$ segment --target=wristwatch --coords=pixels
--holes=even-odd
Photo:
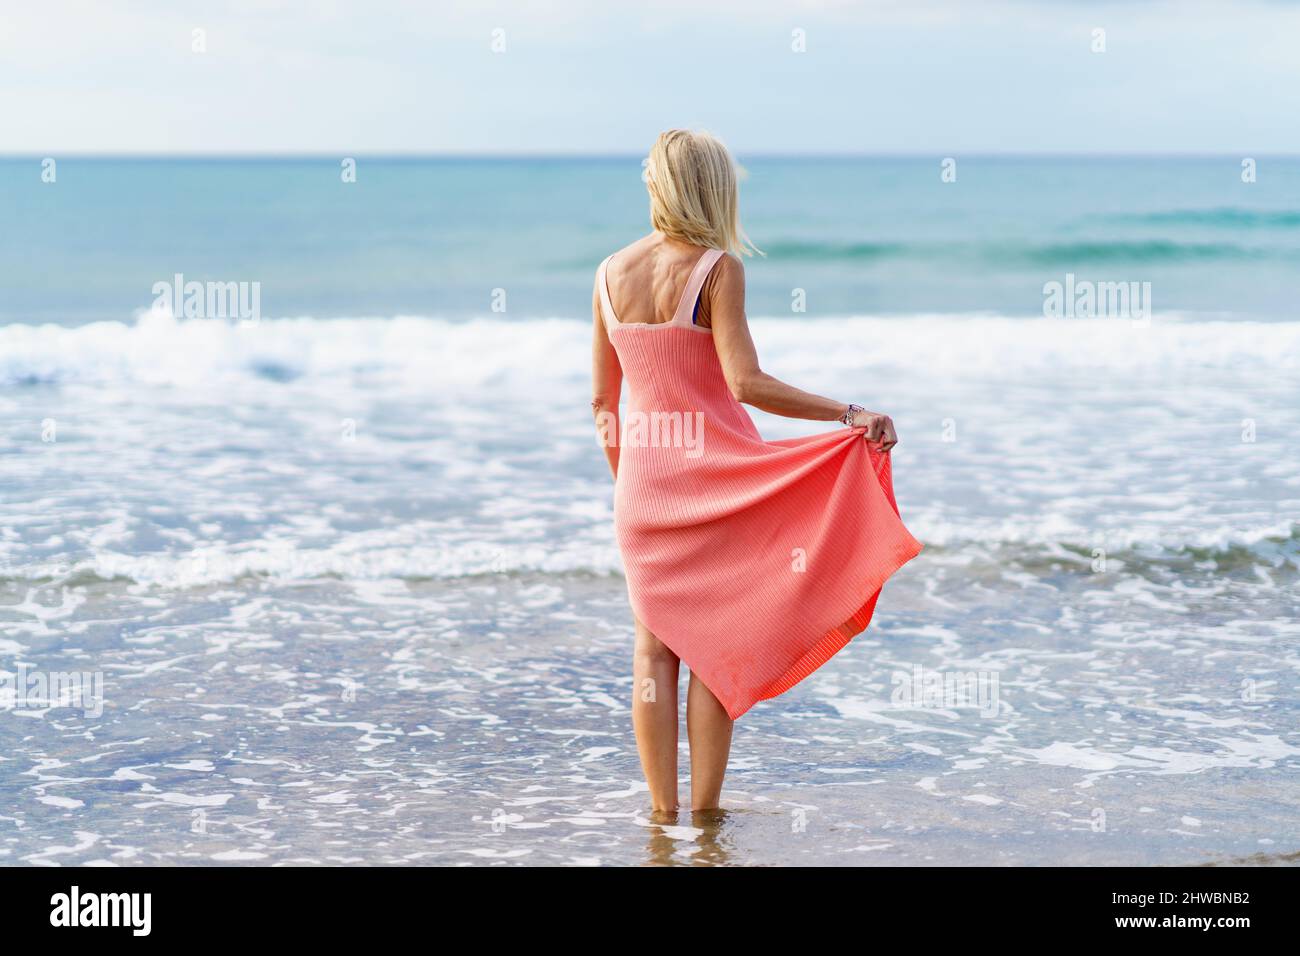
[[[862,406],[850,403],[847,408],[846,412],[840,416],[839,421],[844,425],[852,427],[854,417],[859,412],[864,412],[865,410]]]

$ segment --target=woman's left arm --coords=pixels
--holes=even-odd
[[[613,477],[617,479],[619,456],[619,405],[623,376],[617,354],[610,342],[602,313],[599,290],[594,288],[592,308],[594,320],[592,354],[592,399],[591,403],[597,430],[598,440],[604,449]]]

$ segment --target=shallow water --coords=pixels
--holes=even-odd
[[[926,563],[954,559],[940,548],[890,582],[873,630],[787,696],[760,705],[738,723],[722,814],[652,819],[630,729],[629,627],[621,578],[595,575],[503,575],[370,586],[245,584],[193,589],[142,616],[119,583],[90,586],[82,604],[50,613],[48,634],[30,636],[27,658],[47,669],[103,669],[105,709],[98,719],[67,708],[7,717],[0,861],[36,864],[250,863],[629,864],[1066,864],[1228,863],[1257,854],[1274,863],[1297,851],[1295,708],[1285,696],[1297,661],[1294,607],[1236,608],[1231,596],[1205,621],[1171,609],[1128,622],[1104,609],[1098,595],[1124,585],[1064,563],[1021,586],[971,583],[928,595]],[[897,700],[897,678],[917,668],[998,675],[993,708]]]
[[[10,358],[44,370],[45,380],[0,395],[9,429],[0,669],[0,861],[7,863],[865,863],[1187,863],[1285,860],[1300,848],[1296,671],[1300,661],[1296,458],[1292,323],[1271,323],[1234,337],[1212,323],[1153,323],[1150,328],[1025,320],[920,318],[826,322],[798,330],[760,319],[755,333],[790,377],[847,394],[862,371],[834,352],[845,334],[890,344],[867,374],[900,425],[894,480],[905,519],[928,549],[887,585],[871,630],[794,692],[758,706],[739,722],[721,820],[652,822],[629,727],[631,625],[610,524],[611,485],[588,429],[582,322],[550,322],[528,331],[420,320],[361,323],[265,322],[255,329],[153,320],[115,329],[7,330]],[[23,706],[12,697],[19,670],[102,674],[104,708]],[[974,698],[898,697],[917,669],[944,678],[972,675]],[[489,398],[504,380],[532,390],[531,415],[502,422]],[[441,347],[462,355],[431,380],[425,366]],[[807,426],[759,417],[766,435],[795,434]],[[41,442],[37,423],[55,420],[55,441]],[[1245,415],[1258,421],[1253,442],[1239,434]]]

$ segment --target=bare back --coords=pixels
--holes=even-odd
[[[618,251],[609,261],[606,276],[610,298],[620,322],[624,324],[666,324],[671,321],[692,271],[700,260],[702,248],[657,234],[651,234]],[[713,277],[711,272],[701,291],[694,323],[704,328],[709,328],[711,289]]]

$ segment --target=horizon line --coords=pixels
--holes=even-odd
[[[338,160],[346,158],[376,160],[591,161],[644,159],[642,152],[486,151],[305,151],[223,151],[209,152],[187,151],[54,151],[43,152],[0,152],[0,160],[41,160],[47,158],[153,160]],[[1150,151],[1129,152],[1015,151],[862,151],[792,152],[731,150],[738,157],[756,160],[932,159],[963,158],[992,159],[1143,159],[1300,158],[1300,152]]]

